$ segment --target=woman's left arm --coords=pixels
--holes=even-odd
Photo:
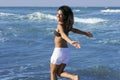
[[[92,33],[90,32],[83,31],[75,28],[72,28],[71,30],[73,33],[87,35],[85,36],[92,37],[93,37]]]

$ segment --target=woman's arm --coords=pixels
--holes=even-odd
[[[86,35],[86,36],[90,37],[94,36],[89,32],[87,32],[74,28],[72,28],[71,30],[73,33]]]
[[[65,34],[63,28],[65,28],[61,25],[58,25],[58,27],[59,33],[60,33],[62,38],[73,46],[77,48],[80,48],[80,44],[78,42],[74,41],[73,41]]]

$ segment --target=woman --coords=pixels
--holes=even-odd
[[[54,33],[55,35],[55,46],[52,56],[51,55],[50,71],[51,80],[57,80],[57,76],[58,76],[71,79],[72,80],[79,80],[78,76],[76,75],[74,75],[64,71],[64,67],[65,68],[67,63],[69,59],[69,51],[67,43],[69,43],[73,46],[77,48],[80,48],[80,44],[78,42],[74,41],[71,40],[68,36],[68,34],[70,31],[74,33],[81,34],[85,35],[89,37],[92,37],[92,34],[89,32],[82,31],[77,29],[73,28],[74,18],[73,13],[70,7],[66,6],[61,6],[58,10],[56,17],[57,17],[58,24],[56,29]]]

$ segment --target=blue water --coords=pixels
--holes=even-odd
[[[50,76],[49,75],[49,65],[50,57],[54,48],[54,36],[53,32],[55,29],[57,24],[56,17],[55,18],[58,7],[4,7],[0,7],[0,80],[49,80]],[[66,71],[76,74],[78,74],[81,78],[81,80],[120,80],[120,16],[120,7],[110,7],[106,8],[102,7],[72,7],[74,13],[75,21],[74,27],[85,31],[89,31],[93,33],[93,38],[87,38],[86,36],[70,33],[69,37],[73,40],[74,40],[78,41],[81,45],[81,49],[77,49],[69,45],[69,47],[71,51],[71,58],[69,63],[67,67],[66,66]],[[63,79],[59,78],[59,80],[69,80],[67,79]]]

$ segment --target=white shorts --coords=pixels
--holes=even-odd
[[[51,62],[52,64],[56,64],[59,65],[63,63],[66,64],[68,63],[70,52],[69,54],[69,49],[67,48],[55,48],[51,57]]]

